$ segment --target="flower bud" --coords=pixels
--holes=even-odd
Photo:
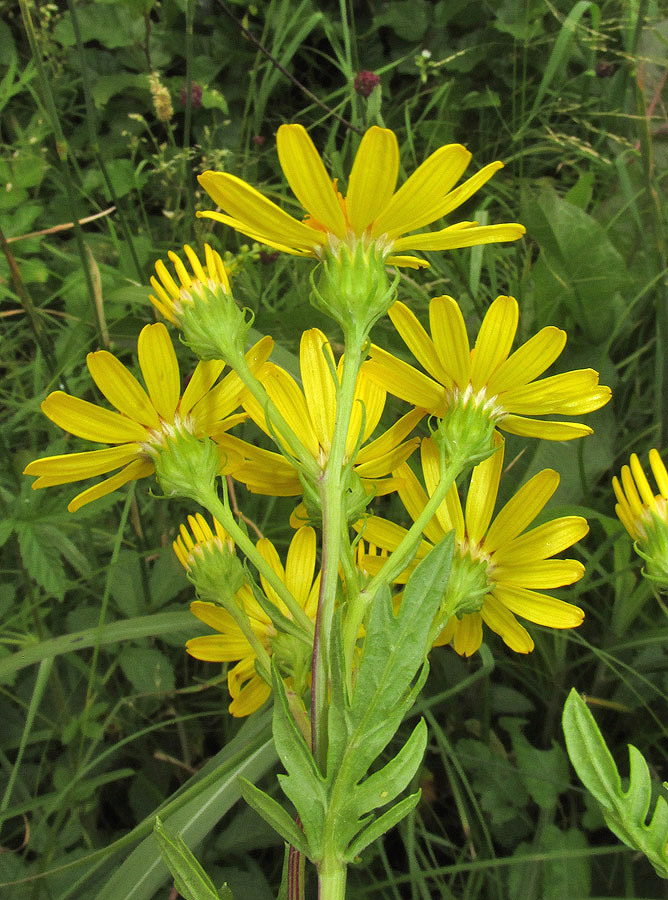
[[[645,561],[643,575],[661,590],[668,591],[668,473],[657,449],[652,449],[649,455],[650,465],[660,493],[655,495],[636,454],[631,454],[630,465],[622,467],[621,480],[613,477],[613,487],[617,499],[616,512],[620,520],[634,541],[635,550]]]
[[[174,552],[186,571],[197,592],[199,599],[224,606],[235,601],[235,595],[246,582],[246,578],[242,563],[235,554],[234,545],[218,521],[214,519],[215,535],[201,514],[188,517],[189,530],[183,523],[180,527],[180,535],[173,543]]]
[[[380,79],[378,75],[368,70],[362,70],[355,76],[354,83],[354,89],[357,94],[366,98],[368,98],[376,87],[380,84]]]

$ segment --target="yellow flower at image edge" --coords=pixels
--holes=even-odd
[[[643,573],[664,590],[668,585],[668,473],[657,449],[652,449],[649,454],[650,466],[660,493],[655,494],[635,453],[630,456],[630,466],[622,466],[621,482],[617,477],[613,478],[613,488],[617,499],[616,514],[635,543],[636,550],[647,563]]]
[[[500,296],[491,305],[482,322],[474,348],[470,347],[465,322],[459,305],[449,295],[431,299],[429,310],[431,337],[404,303],[398,302],[389,309],[390,318],[407,346],[429,375],[423,373],[379,347],[372,345],[367,374],[390,393],[441,418],[454,403],[468,401],[485,409],[496,426],[512,434],[561,441],[589,435],[593,429],[580,423],[534,419],[544,415],[578,415],[591,412],[605,405],[611,398],[610,388],[599,385],[599,374],[593,369],[575,370],[536,380],[560,355],[566,343],[566,332],[553,326],[545,327],[511,354],[511,350],[518,326],[518,303],[513,297]]]
[[[396,136],[391,130],[374,126],[364,134],[354,161],[345,198],[339,193],[309,135],[301,125],[287,124],[278,128],[277,143],[279,161],[290,187],[307,214],[304,222],[294,218],[241,179],[229,173],[208,171],[199,176],[199,183],[224,213],[205,211],[197,215],[219,221],[257,241],[291,254],[321,258],[326,251],[335,252],[342,243],[352,247],[361,240],[365,246],[375,245],[389,264],[418,268],[429,264],[416,257],[400,255],[406,250],[444,250],[518,239],[525,233],[524,227],[516,222],[479,227],[476,222],[460,222],[432,233],[408,234],[432,223],[459,207],[483,186],[502,165],[500,161],[489,164],[461,185],[454,187],[472,158],[470,152],[459,143],[442,146],[429,156],[399,189],[395,191],[399,168],[399,150]]]
[[[234,372],[214,386],[225,365],[219,361],[199,362],[182,396],[178,361],[166,327],[159,323],[143,327],[138,340],[138,358],[147,391],[114,355],[105,350],[88,353],[87,364],[91,375],[98,388],[117,411],[112,411],[59,391],[51,393],[42,403],[43,413],[62,429],[85,440],[116,445],[105,449],[59,455],[36,460],[27,465],[23,474],[39,476],[31,487],[38,489],[76,482],[120,469],[117,473],[78,494],[67,506],[70,513],[114,491],[130,481],[146,477],[155,471],[154,456],[181,429],[197,436],[218,435],[246,418],[244,413],[232,414],[239,407],[243,386]],[[257,369],[269,356],[273,343],[270,338],[263,338],[247,354],[251,367]]]
[[[541,591],[571,584],[583,577],[585,567],[574,559],[549,559],[582,538],[589,531],[586,520],[578,516],[557,518],[525,532],[558,487],[559,475],[549,468],[537,474],[510,499],[492,521],[503,465],[503,443],[498,437],[499,449],[473,470],[464,514],[455,485],[423,533],[425,538],[418,550],[417,561],[454,528],[456,537],[455,552],[482,567],[488,588],[479,611],[451,617],[434,644],[439,645],[452,642],[457,653],[470,656],[480,648],[483,623],[500,636],[509,648],[516,652],[527,653],[535,647],[532,638],[516,616],[547,627],[562,629],[577,627],[585,615],[579,607],[550,596]],[[365,540],[383,550],[393,551],[407,531],[400,526],[375,516],[356,526]],[[396,473],[403,480],[398,493],[412,518],[417,519],[429,498],[408,465],[404,464]],[[422,467],[428,494],[433,494],[439,479],[439,452],[429,438],[422,443]],[[361,560],[361,565],[373,574],[383,565],[382,557],[370,555]],[[406,581],[407,572],[398,581]]]
[[[238,717],[249,715],[261,706],[271,694],[271,688],[255,671],[255,652],[239,626],[228,612],[217,604],[198,600],[190,604],[194,616],[219,633],[193,638],[186,643],[186,650],[190,655],[202,661],[222,663],[237,663],[228,671],[228,688],[232,701],[229,708],[231,714]],[[321,573],[316,574],[316,534],[311,527],[301,527],[294,535],[289,547],[284,568],[274,545],[264,537],[257,542],[257,548],[309,617],[315,621]],[[190,537],[185,526],[181,526],[181,536],[175,543],[175,550],[180,561],[188,571],[200,564],[207,549],[214,553],[222,548],[227,536],[217,522],[215,536],[202,516],[189,519],[195,541]],[[275,648],[277,632],[269,617],[255,598],[249,584],[244,584],[236,594],[237,601],[247,614],[252,630],[269,654],[273,653],[282,672],[297,664],[298,653],[283,653]],[[288,610],[267,582],[261,577],[262,587],[267,597],[285,616],[290,617]],[[310,659],[309,649],[304,647],[303,667],[297,680],[304,680]]]

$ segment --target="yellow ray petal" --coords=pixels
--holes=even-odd
[[[571,628],[579,626],[584,618],[583,610],[574,605],[550,596],[530,590],[499,585],[495,589],[495,595],[502,604],[513,613],[527,620],[547,627],[561,629]]]
[[[316,248],[321,245],[325,237],[324,232],[319,232],[314,229],[309,229],[314,234],[309,249],[300,249],[286,244],[274,239],[263,232],[259,232],[250,228],[243,222],[235,218],[213,211],[197,211],[195,217],[209,219],[227,226],[257,242],[264,244],[278,251],[304,258],[316,256]]]
[[[243,228],[231,225],[252,237],[267,243],[274,241],[282,246],[308,252],[326,242],[326,235],[300,222],[285,212],[241,179],[229,173],[207,171],[198,177],[198,182],[218,206],[229,214],[227,218],[237,221]],[[205,217],[223,219],[211,213],[202,213]]]
[[[517,621],[512,613],[498,600],[492,595],[486,596],[481,613],[484,622],[493,631],[500,636],[506,645],[515,652],[522,653],[530,653],[534,648],[534,643],[531,637],[524,627]]]
[[[284,124],[279,127],[277,134],[277,150],[281,167],[293,192],[305,210],[316,220],[324,225],[328,231],[343,239],[346,233],[346,221],[331,180],[325,168],[321,158],[305,128],[298,124]]]
[[[302,608],[305,608],[311,589],[315,573],[316,557],[316,534],[313,528],[307,526],[299,529],[292,539],[287,554],[285,572],[285,584]]]
[[[428,501],[427,495],[409,466],[404,463],[395,470],[394,474],[400,481],[398,492],[400,498],[408,513],[414,521],[420,516]],[[436,514],[429,522],[423,531],[423,536],[433,544],[438,543],[450,529],[449,522],[443,523],[443,516]],[[364,535],[366,539],[378,543],[370,536]]]
[[[477,544],[481,542],[489,526],[496,501],[500,479],[503,470],[504,452],[504,442],[496,432],[494,441],[498,448],[494,454],[474,468],[471,477],[466,502],[465,518],[467,535],[471,541]]]
[[[404,439],[426,415],[426,411],[422,409],[414,409],[402,417],[380,436],[370,443],[362,447],[357,457],[358,467],[374,460],[379,460],[398,447]],[[416,437],[414,442],[419,442]]]
[[[494,561],[503,566],[522,565],[530,565],[534,562],[546,559],[570,547],[586,535],[589,529],[585,519],[577,516],[559,518],[543,524],[516,538],[510,544],[500,547],[494,554]]]
[[[453,210],[461,205],[480,189],[498,171],[503,167],[503,163],[499,161],[495,161],[485,166],[478,172],[463,183],[449,192],[443,201],[440,209],[434,219],[443,217]]]
[[[607,392],[601,393],[598,388],[598,373],[590,368],[562,373],[510,390],[502,395],[501,401],[504,407],[519,415],[576,414],[591,412],[607,401]]]
[[[228,708],[231,715],[235,717],[242,717],[252,714],[264,704],[271,694],[271,688],[265,681],[256,674],[252,675],[245,686],[241,690],[236,689],[236,696],[234,685],[235,672],[238,667],[228,673],[228,688],[230,695],[235,697]]]
[[[336,391],[334,357],[328,340],[325,334],[316,327],[303,332],[300,344],[300,368],[305,399],[313,429],[320,445],[329,453],[334,429],[336,414]]]
[[[261,538],[256,545],[258,551],[273,570],[283,584],[285,584],[285,571],[276,548],[271,541],[265,538]],[[275,604],[283,614],[288,614],[288,610],[280,599],[277,594],[262,575],[260,575],[263,589],[269,600]]]
[[[529,563],[512,566],[499,565],[494,568],[493,577],[497,587],[496,594],[500,596],[499,592],[500,588],[522,588],[543,590],[556,588],[575,583],[583,577],[585,570],[583,564],[576,560],[570,559],[557,559],[537,560],[533,559]]]
[[[272,366],[270,372],[264,380],[265,389],[288,425],[314,459],[318,460],[320,455],[319,441],[310,418],[309,411],[303,394],[295,381],[288,373],[276,366]]]
[[[79,437],[92,441],[116,444],[127,442],[146,441],[148,437],[146,429],[140,424],[118,413],[110,411],[60,391],[54,391],[41,403],[41,409],[48,418],[64,430]]]
[[[474,223],[458,223],[458,225],[449,227],[439,231],[403,237],[396,240],[393,246],[393,251],[398,252],[405,250],[445,250],[485,244],[517,240],[523,236],[526,229],[518,223],[512,223],[484,226],[478,226]],[[466,224],[470,227],[460,227]]]
[[[456,484],[453,484],[446,496],[445,500],[440,506],[436,513],[444,534],[454,528],[456,533],[456,537],[459,542],[463,542],[466,536],[465,522]],[[423,439],[421,446],[421,462],[428,494],[432,496],[440,480],[439,453],[432,439]]]
[[[186,417],[198,401],[203,398],[213,385],[225,366],[224,362],[217,360],[199,361],[185,389],[179,405],[179,411],[182,417]]]
[[[460,621],[456,617],[452,618],[446,627],[452,634],[453,647],[458,654],[470,657],[478,650],[482,642],[482,616],[478,613],[472,613],[474,614],[464,615]]]
[[[371,345],[371,356],[366,369],[368,376],[391,394],[412,404],[437,415],[444,415],[446,408],[446,391],[439,384],[413,367],[375,345]]]
[[[60,455],[39,459],[28,464],[22,474],[43,476],[48,478],[51,486],[59,484],[74,482],[105,473],[128,463],[137,457],[142,450],[136,442],[107,449]]]
[[[630,458],[630,468],[641,498],[643,502],[648,508],[653,509],[655,505],[654,491],[652,489],[636,454],[633,453]]]
[[[399,168],[399,151],[396,136],[391,130],[373,126],[365,132],[357,152],[349,179],[346,200],[348,219],[354,232],[359,235],[381,214],[390,201],[395,189]]]
[[[392,239],[430,223],[439,217],[439,212],[444,196],[457,182],[465,170],[471,158],[470,152],[462,145],[453,144],[440,147],[426,159],[397,191],[374,223],[372,229],[372,237],[377,238],[386,233]]]
[[[91,487],[77,495],[68,505],[68,511],[74,512],[86,504],[105,496],[133,480],[138,480],[151,474],[155,471],[153,463],[145,460],[135,460],[129,464],[117,474]]]
[[[206,662],[230,662],[235,661],[251,652],[250,644],[240,633],[232,637],[227,631],[223,634],[200,636],[187,640],[185,647],[187,652],[193,657]]]
[[[496,371],[488,382],[488,391],[491,396],[526,384],[538,377],[559,357],[566,343],[566,332],[555,327],[547,326],[541,330],[516,350]]]
[[[362,533],[364,540],[381,548],[391,551],[395,550],[407,532],[405,528],[378,516],[372,516],[357,523],[353,526],[356,531]]]
[[[166,422],[173,424],[180,395],[180,377],[177,359],[170,336],[164,324],[157,323],[143,327],[138,340],[138,358],[143,377],[152,403],[159,414]]]
[[[464,319],[459,306],[453,298],[448,296],[439,296],[430,302],[429,310],[430,328],[435,347],[443,368],[447,371],[451,379],[462,391],[469,384],[471,377],[471,364],[470,347]]]
[[[411,256],[401,255],[396,255],[392,253],[386,259],[386,264],[401,267],[416,269],[428,268],[430,264],[426,260]]]
[[[570,440],[583,437],[593,433],[591,428],[582,424],[569,422],[537,420],[514,415],[507,415],[498,423],[498,427],[509,433],[528,437],[559,441]]]
[[[557,489],[560,480],[557,471],[545,469],[535,475],[524,485],[517,492],[505,505],[498,514],[487,532],[484,542],[485,551],[492,554],[500,547],[507,547],[536,517]]]
[[[649,455],[650,465],[659,489],[660,494],[666,499],[668,499],[668,473],[659,453],[657,449],[651,449]]]
[[[398,301],[390,308],[389,315],[390,319],[415,358],[433,379],[448,388],[452,386],[452,380],[443,365],[432,340],[411,310],[403,302]]]
[[[87,354],[87,365],[93,379],[102,393],[119,412],[149,428],[160,429],[160,421],[157,413],[148,396],[137,380],[117,358],[107,351],[102,350]]]
[[[502,363],[509,355],[518,326],[519,308],[515,298],[507,296],[499,296],[492,304],[483,319],[472,355],[471,378],[473,387],[476,392],[487,385],[490,379]]]
[[[346,443],[346,454],[349,458],[356,446],[363,424],[362,443],[364,443],[375,429],[381,417],[385,405],[386,393],[385,389],[378,385],[377,381],[367,376],[366,362],[360,370],[356,384]]]
[[[416,437],[395,447],[384,454],[372,456],[368,454],[365,455],[365,462],[360,462],[361,453],[358,455],[355,470],[361,477],[375,479],[382,478],[392,472],[396,471],[401,464],[405,462],[420,444],[420,439]],[[391,484],[384,483],[378,486],[377,495],[382,495],[393,491],[398,487],[399,481],[395,479]]]

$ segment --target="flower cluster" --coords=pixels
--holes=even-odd
[[[493,517],[505,456],[501,432],[562,442],[587,436],[592,428],[571,419],[601,408],[611,397],[592,368],[543,376],[565,348],[565,332],[548,326],[513,351],[519,313],[515,298],[500,295],[489,307],[472,346],[460,305],[450,296],[435,297],[429,304],[429,331],[396,295],[386,267],[422,268],[429,262],[405,252],[443,250],[519,239],[525,231],[517,222],[483,226],[465,220],[426,232],[422,230],[466,203],[503,165],[493,161],[457,187],[472,155],[458,143],[437,148],[398,189],[399,147],[393,131],[373,126],[361,139],[344,196],[302,125],[283,125],[277,133],[278,160],[305,217],[297,219],[231,172],[204,172],[198,181],[219,209],[199,213],[275,250],[320,261],[319,277],[312,279],[314,302],[344,329],[344,351],[338,357],[323,330],[309,327],[300,337],[298,378],[269,359],[274,342],[266,336],[245,350],[253,316],[237,305],[222,257],[206,243],[203,260],[186,244],[185,259],[170,251],[171,268],[157,261],[150,300],[201,360],[183,389],[175,350],[165,324],[146,325],[139,337],[138,358],[145,389],[115,355],[103,350],[88,355],[89,374],[113,409],[55,391],[42,402],[44,414],[69,434],[110,447],[37,459],[25,467],[39,489],[118,472],[77,494],[68,506],[72,512],[131,481],[155,473],[164,492],[197,499],[214,518],[213,529],[201,514],[192,515],[174,540],[174,551],[199,594],[191,611],[217,633],[188,641],[187,652],[199,660],[229,664],[230,712],[237,717],[253,712],[269,698],[272,665],[286,685],[299,721],[317,676],[311,673],[311,654],[318,665],[318,639],[329,632],[335,604],[342,610],[344,654],[349,663],[363,652],[367,614],[376,586],[404,585],[421,559],[454,530],[455,552],[429,644],[452,644],[456,652],[470,657],[482,645],[484,624],[515,652],[528,653],[535,644],[519,619],[560,630],[578,626],[583,610],[546,592],[578,581],[584,570],[579,560],[554,558],[585,535],[588,524],[579,516],[564,516],[530,527],[558,487],[559,475],[549,468],[532,477]],[[238,481],[254,494],[302,498],[291,519],[293,530],[284,565],[275,546],[263,536],[254,544],[237,521],[218,481],[220,474]],[[654,498],[635,459],[616,485],[620,517],[638,544],[651,544],[660,520],[665,526],[668,475],[651,455],[661,495]],[[421,370],[367,340],[372,325],[386,313]],[[374,497],[395,493],[415,524],[409,529],[371,513]],[[409,404],[397,421],[386,425],[388,393]],[[316,528],[322,531],[319,573]],[[244,422],[251,432],[231,433]],[[420,465],[410,458],[420,448]]]

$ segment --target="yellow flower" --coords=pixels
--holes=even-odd
[[[228,612],[216,604],[197,600],[191,604],[191,610],[196,617],[215,630],[218,634],[193,638],[186,643],[186,651],[197,659],[210,662],[237,662],[228,672],[228,688],[232,701],[229,708],[231,714],[238,717],[249,715],[261,706],[271,694],[271,688],[257,673],[255,667],[256,654],[240,627]],[[257,542],[257,548],[309,617],[315,621],[321,573],[316,574],[316,534],[311,527],[302,527],[295,533],[289,546],[285,569],[273,544],[264,537]],[[236,593],[237,602],[247,615],[253,632],[269,654],[274,655],[280,671],[290,681],[292,688],[301,693],[309,684],[310,649],[288,635],[278,635],[270,618],[255,598],[249,585],[245,584]],[[209,553],[221,552],[230,542],[220,524],[214,521],[216,531],[215,536],[202,516],[189,517],[193,538],[183,524],[174,547],[177,556],[188,572]],[[288,609],[261,575],[262,587],[267,597],[285,617],[291,618]]]
[[[204,244],[206,269],[201,264],[196,254],[189,245],[184,245],[184,251],[190,263],[193,275],[191,276],[186,267],[176,253],[169,251],[168,256],[174,267],[179,283],[176,282],[161,259],[155,263],[157,278],[152,275],[150,282],[157,296],[149,294],[149,298],[157,310],[174,325],[179,325],[184,302],[191,303],[192,294],[206,288],[214,293],[219,287],[227,294],[230,290],[228,273],[221,257],[209,244]]]
[[[560,355],[566,342],[566,333],[555,327],[545,327],[510,355],[518,323],[518,303],[513,297],[500,296],[493,302],[483,320],[474,348],[470,347],[463,315],[456,301],[447,295],[431,299],[429,310],[431,338],[416,317],[403,303],[397,302],[391,307],[389,315],[402,338],[429,375],[424,374],[373,344],[368,365],[369,376],[385,387],[388,392],[441,418],[455,402],[471,401],[486,410],[497,427],[512,434],[562,441],[589,435],[593,429],[579,423],[542,420],[528,417],[547,415],[578,415],[598,409],[610,400],[611,390],[598,384],[598,373],[592,369],[574,370],[535,381]]]
[[[300,345],[300,364],[302,389],[290,375],[278,366],[268,363],[262,368],[259,377],[277,409],[311,455],[320,469],[324,469],[328,459],[333,436],[337,406],[336,391],[333,373],[336,369],[330,344],[322,331],[314,328],[303,332]],[[359,445],[359,450],[355,458],[354,471],[368,486],[369,493],[375,486],[377,493],[386,493],[394,489],[394,480],[384,478],[413,452],[419,442],[418,438],[404,440],[424,415],[424,410],[415,410],[407,414],[384,433],[370,443],[365,443],[377,427],[384,408],[386,392],[366,377],[366,364],[362,364],[358,378],[346,445],[346,463]],[[296,496],[304,492],[297,470],[283,455],[258,448],[229,435],[221,435],[220,446],[244,457],[244,464],[233,469],[234,478],[244,483],[253,492],[276,496]],[[243,400],[244,407],[261,429],[273,438],[276,433],[267,422],[265,411],[256,400],[247,394]],[[337,373],[341,377],[341,361]]]
[[[182,430],[200,438],[205,435],[217,436],[246,418],[245,413],[233,414],[239,405],[244,388],[236,373],[231,373],[214,386],[225,364],[217,361],[199,363],[182,396],[180,375],[176,355],[166,327],[159,323],[143,327],[138,340],[138,358],[147,391],[115,356],[103,349],[87,355],[88,369],[98,388],[118,412],[112,411],[59,391],[52,392],[41,404],[44,414],[64,430],[86,440],[114,445],[109,448],[48,457],[30,462],[23,473],[39,476],[31,487],[38,489],[79,481],[120,469],[117,473],[78,494],[67,506],[70,513],[112,492],[128,482],[148,476],[155,471],[154,459],[157,452],[166,446],[166,440]],[[270,355],[273,341],[269,338],[264,338],[249,351],[247,358],[252,368],[258,369]]]
[[[524,226],[515,223],[481,226],[474,222],[460,222],[435,232],[413,235],[408,234],[436,221],[464,203],[502,167],[502,162],[491,163],[458,187],[454,187],[472,158],[470,152],[458,143],[442,146],[428,157],[399,189],[395,191],[399,168],[398,143],[393,131],[373,126],[364,134],[349,177],[347,196],[343,198],[330,178],[319,154],[305,129],[300,124],[281,125],[277,134],[277,146],[280,164],[290,187],[307,214],[303,222],[294,218],[241,179],[229,173],[208,171],[199,176],[199,183],[224,213],[205,211],[197,214],[221,222],[257,241],[293,255],[321,258],[327,250],[335,251],[342,242],[350,246],[361,240],[365,246],[372,244],[385,256],[388,264],[418,268],[429,264],[419,258],[400,255],[405,250],[443,250],[518,239],[525,233]]]
[[[621,483],[617,477],[613,477],[613,487],[617,500],[615,510],[618,517],[633,540],[638,541],[648,540],[648,529],[653,530],[656,525],[657,519],[668,525],[668,473],[657,449],[652,449],[649,454],[650,465],[660,492],[655,495],[635,453],[630,456],[630,466],[622,466]]]
[[[643,575],[664,591],[668,588],[668,472],[657,450],[653,448],[649,454],[650,465],[660,492],[655,495],[635,453],[631,455],[630,466],[622,466],[621,479],[613,478],[613,486],[617,501],[615,509],[620,520],[635,543],[636,552],[645,560]]]
[[[583,537],[588,531],[586,520],[577,516],[557,518],[525,532],[558,487],[559,475],[549,468],[537,474],[512,497],[492,520],[503,464],[503,440],[497,435],[498,451],[473,469],[464,514],[455,485],[451,490],[424,531],[424,538],[417,552],[416,563],[451,530],[455,530],[455,553],[472,564],[477,563],[488,584],[479,611],[451,617],[435,642],[438,646],[452,641],[457,653],[470,656],[481,646],[483,622],[500,636],[509,648],[520,653],[529,653],[535,645],[528,632],[516,619],[516,615],[543,626],[562,629],[579,626],[585,614],[580,608],[541,592],[573,583],[582,577],[585,567],[574,559],[549,559]],[[407,530],[382,518],[372,517],[355,527],[362,531],[364,539],[385,550],[394,551]],[[412,518],[416,519],[427,504],[428,496],[406,463],[396,473],[402,480],[397,492]],[[429,496],[433,494],[439,479],[439,454],[431,439],[426,439],[421,446],[423,472]],[[361,564],[371,574],[381,569],[384,560],[371,554]],[[412,566],[397,580],[404,583]]]

